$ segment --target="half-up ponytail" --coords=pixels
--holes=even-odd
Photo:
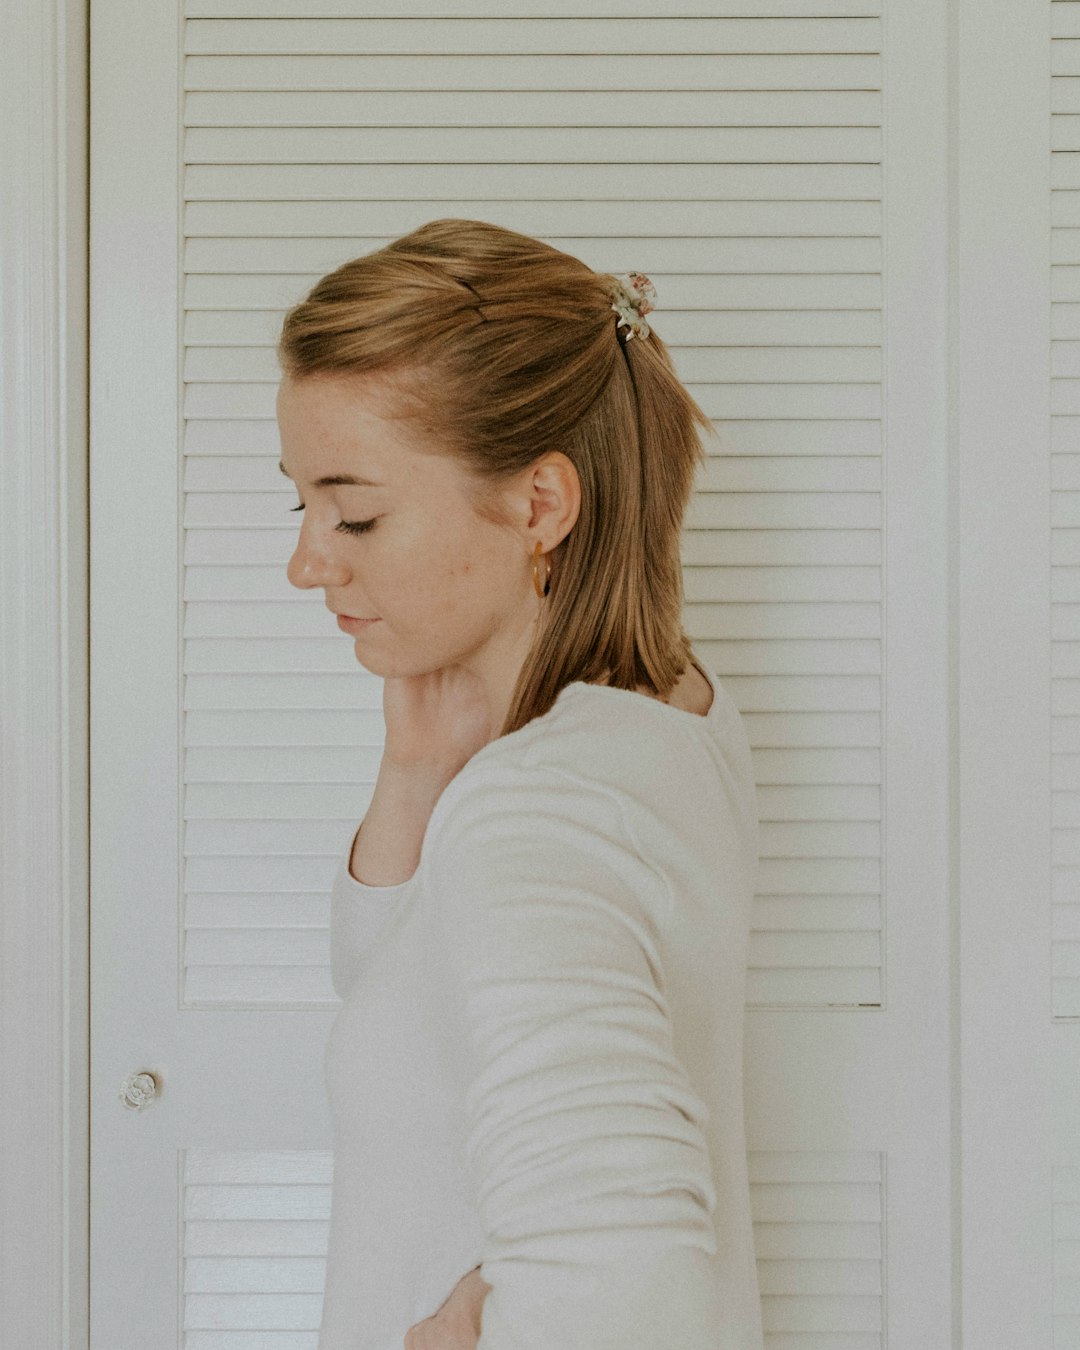
[[[581,484],[580,512],[570,532],[552,552],[551,590],[541,609],[534,643],[522,667],[501,734],[506,735],[546,712],[566,683],[601,680],[629,690],[641,685],[665,698],[685,671],[691,653],[682,622],[681,526],[704,452],[698,432],[712,425],[677,377],[668,350],[657,334],[629,339],[619,334],[612,306],[612,277],[534,238],[484,222],[443,218],[432,222],[372,253],[351,260],[322,278],[285,316],[277,348],[279,364],[288,377],[385,375],[402,409],[433,441],[471,472],[473,507],[487,519],[502,521],[500,487],[550,451],[563,452],[574,465]]]
[[[642,601],[637,608],[639,625],[634,637],[638,658],[653,675],[653,681],[639,679],[664,693],[678,680],[689,657],[689,645],[682,627],[683,594],[681,546],[682,523],[693,492],[696,476],[706,458],[698,428],[712,433],[712,423],[678,378],[668,349],[653,327],[648,337],[619,337],[634,393],[642,483],[641,504],[643,574],[640,579]],[[676,632],[681,636],[673,645],[668,635]]]

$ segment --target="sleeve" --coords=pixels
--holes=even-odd
[[[674,1051],[655,912],[671,893],[633,846],[615,793],[557,768],[503,768],[462,780],[440,820],[427,857],[451,969],[462,989],[472,1068],[466,1099],[467,1152],[484,1236],[481,1273],[489,1286],[477,1350],[719,1350],[725,1340],[716,1271],[715,1188],[704,1126],[709,1114]]]
[[[410,878],[396,885],[382,886],[369,885],[358,880],[350,873],[349,866],[357,830],[352,832],[337,869],[331,891],[330,920],[330,965],[332,985],[338,997],[344,1000],[353,986],[365,961],[386,928],[392,915],[408,898],[419,884],[419,867]]]

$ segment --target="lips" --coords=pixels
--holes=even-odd
[[[366,619],[354,618],[341,614],[337,614],[337,625],[342,631],[356,635],[365,632],[374,623],[380,621],[376,619]]]

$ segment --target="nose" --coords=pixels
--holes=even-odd
[[[298,541],[286,569],[287,578],[292,585],[300,589],[308,589],[318,587],[341,587],[350,580],[350,571],[345,562],[334,554],[333,549],[315,539],[313,543],[309,523],[305,520],[302,524]]]

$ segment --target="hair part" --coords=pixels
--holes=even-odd
[[[612,309],[613,278],[534,238],[485,222],[440,218],[327,274],[285,315],[276,353],[282,370],[292,380],[378,376],[398,414],[414,423],[429,441],[461,462],[470,499],[479,516],[506,524],[502,486],[546,453],[559,450],[574,464],[581,486],[580,514],[566,537],[551,551],[551,590],[542,605],[534,642],[519,674],[501,736],[547,712],[563,686],[577,679],[631,689],[641,684],[666,698],[690,661],[690,644],[682,624],[681,528],[697,470],[706,458],[698,428],[712,432],[711,422],[677,377],[668,349],[653,329],[648,338],[626,338]]]

